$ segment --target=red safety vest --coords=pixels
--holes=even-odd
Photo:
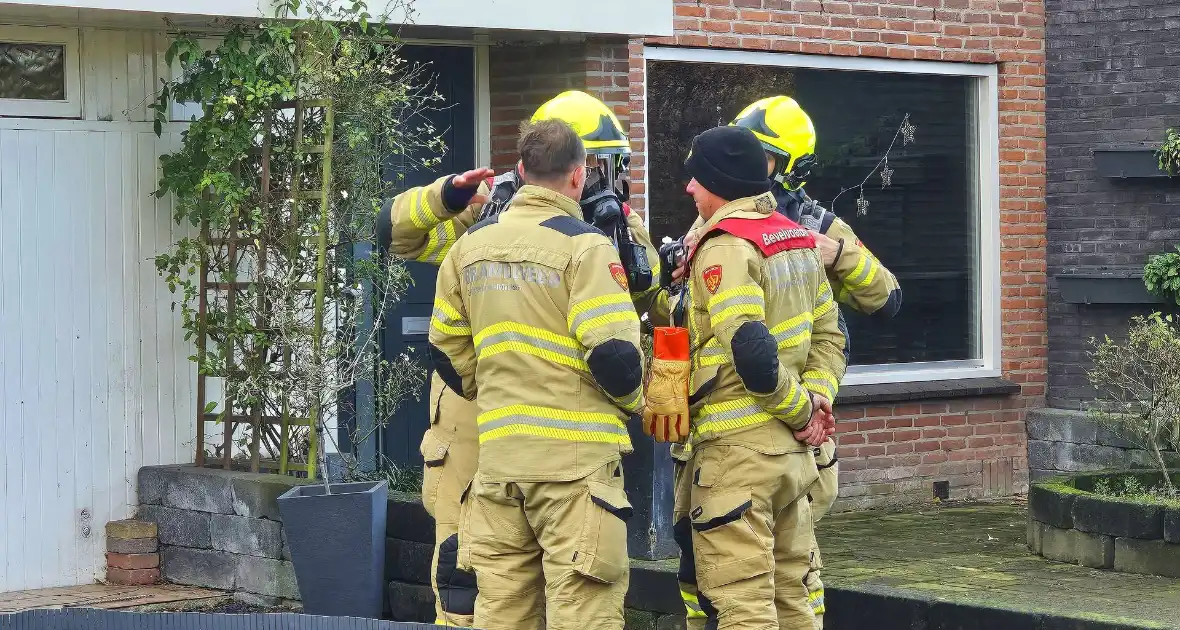
[[[767,258],[779,252],[796,249],[812,249],[816,247],[814,235],[800,225],[778,213],[773,213],[762,218],[727,218],[719,222],[703,235],[689,254],[690,262],[700,245],[711,236],[724,232],[736,236],[753,244]]]

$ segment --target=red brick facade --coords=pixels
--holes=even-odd
[[[1043,1],[971,0],[899,0],[850,2],[809,0],[674,0],[675,36],[628,42],[626,64],[615,42],[593,42],[577,46],[507,47],[492,50],[494,168],[510,167],[517,122],[559,89],[584,88],[608,99],[628,124],[633,146],[632,176],[642,182],[646,171],[644,113],[645,45],[702,47],[993,64],[998,66],[1000,189],[1002,365],[1003,377],[1021,386],[1018,396],[949,400],[882,406],[839,407],[842,508],[929,499],[933,480],[950,480],[952,499],[1016,492],[1027,486],[1028,475],[1024,409],[1043,405],[1047,370],[1047,308],[1045,194],[1045,17]],[[639,182],[632,187],[632,207],[646,209],[645,188]],[[621,85],[629,85],[629,103],[623,103]]]
[[[490,58],[490,89],[492,97],[492,168],[499,172],[510,169],[516,161],[516,144],[520,122],[530,116],[543,103],[562,91],[573,89],[585,90],[601,99],[613,108],[624,127],[628,127],[629,111],[628,52],[625,40],[605,40],[571,44],[516,45],[492,47]]]

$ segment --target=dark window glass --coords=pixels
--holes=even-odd
[[[978,252],[974,79],[963,77],[655,61],[648,64],[648,116],[650,145],[650,221],[654,239],[684,234],[696,218],[693,203],[683,190],[689,178],[682,165],[694,135],[719,124],[726,124],[747,105],[762,97],[783,94],[796,98],[816,126],[818,166],[805,186],[808,194],[849,223],[863,243],[897,276],[905,295],[902,310],[894,320],[880,321],[843,307],[851,340],[853,365],[979,359]],[[914,142],[904,146],[899,136],[889,156],[890,186],[884,186],[879,172],[867,177],[884,157],[906,113],[916,128]],[[867,179],[863,194],[869,205],[863,215],[858,214],[858,191],[841,192]]]
[[[0,98],[58,101],[66,101],[65,62],[65,47],[61,45],[0,42]]]

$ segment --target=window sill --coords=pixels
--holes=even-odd
[[[837,396],[836,406],[858,405],[891,402],[899,402],[940,399],[990,396],[1004,396],[1019,393],[1021,385],[1001,378],[967,378],[963,379],[918,382],[851,385],[841,388]]]

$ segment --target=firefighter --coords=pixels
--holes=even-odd
[[[475,575],[456,566],[460,496],[474,476],[478,457],[476,405],[447,388],[437,374],[432,374],[429,397],[431,426],[424,436],[420,447],[425,462],[422,493],[424,506],[436,521],[436,540],[430,576],[435,593],[436,625],[472,627],[476,587]],[[619,246],[636,308],[643,313],[651,306],[659,288],[653,278],[659,277],[658,256],[639,214],[632,211],[626,201],[629,189],[627,171],[630,143],[613,113],[603,102],[583,92],[567,91],[545,103],[531,116],[533,121],[556,119],[565,121],[581,134],[593,180],[580,199],[585,217],[599,216],[599,224]],[[471,201],[455,210],[443,201],[444,177],[430,186],[412,189],[387,204],[381,213],[378,229],[382,246],[403,259],[439,265],[456,240],[476,222],[496,216],[506,208],[523,182],[520,163],[513,169],[495,177],[492,170],[478,169],[455,178],[463,185],[483,179]],[[607,194],[613,184],[614,195]]]
[[[816,133],[811,119],[793,99],[785,96],[775,96],[759,100],[746,107],[730,124],[747,128],[754,132],[765,150],[777,212],[813,231],[821,252],[830,285],[837,287],[836,298],[840,304],[863,314],[886,318],[894,317],[902,304],[902,293],[896,279],[864,245],[847,224],[807,196],[804,187],[815,161]],[[817,523],[829,510],[838,496],[838,460],[834,441],[829,440],[815,450],[820,477],[810,491],[814,519]],[[698,601],[690,571],[683,571],[682,587],[690,628],[701,628],[713,614],[707,601]],[[820,572],[822,562],[817,543],[812,550],[813,567],[808,576],[809,597],[817,616],[816,628],[821,628],[826,606]],[[833,402],[838,388],[835,383],[808,382],[804,386],[822,393]],[[840,328],[846,335],[845,358],[849,355],[846,324],[841,310],[839,314]],[[685,485],[679,482],[678,504],[683,512]],[[692,563],[691,552],[682,544],[682,555],[688,565]],[[695,233],[691,231],[682,244],[691,245],[695,240]],[[681,451],[680,460],[687,461],[689,453]],[[679,280],[684,270],[679,269],[673,274]],[[698,220],[693,231],[702,224]]]
[[[479,580],[474,625],[488,629],[525,629],[622,628],[629,563],[626,545],[626,520],[632,512],[624,491],[621,457],[632,450],[626,420],[643,406],[639,318],[632,303],[626,273],[611,239],[585,220],[578,200],[588,178],[584,144],[568,123],[544,119],[523,127],[518,146],[525,181],[506,211],[473,225],[449,252],[440,269],[429,337],[433,365],[447,386],[478,404],[479,466],[463,500],[461,566],[473,566]]]
[[[686,165],[693,178],[688,187],[703,222],[698,241],[688,253],[687,299],[691,302],[688,325],[695,353],[691,378],[692,422],[691,456],[679,480],[689,491],[688,521],[699,606],[711,610],[718,628],[812,629],[815,618],[803,583],[810,568],[811,506],[805,494],[819,475],[811,446],[819,446],[835,430],[829,398],[806,387],[813,382],[838,383],[845,370],[844,337],[838,325],[836,306],[812,233],[773,211],[776,205],[764,175],[765,158],[757,137],[747,129],[721,126],[696,137]]]
[[[810,198],[803,189],[815,163],[816,133],[811,119],[793,98],[777,95],[756,101],[740,112],[731,124],[749,129],[756,135],[765,150],[778,212],[814,232],[831,286],[835,288],[837,302],[865,315],[888,319],[895,316],[902,304],[902,291],[895,277],[868,249],[845,222]],[[830,510],[838,495],[838,462],[834,441],[829,440],[814,451],[820,471],[818,481],[809,490],[815,523]],[[822,561],[817,542],[813,541],[811,554],[812,568],[808,575],[809,600],[816,613],[816,628],[821,630],[826,606],[823,586],[820,576]],[[838,387],[838,382],[811,381],[805,385],[834,402]],[[847,329],[842,310],[839,314],[839,324],[846,337],[845,357],[848,357]]]

